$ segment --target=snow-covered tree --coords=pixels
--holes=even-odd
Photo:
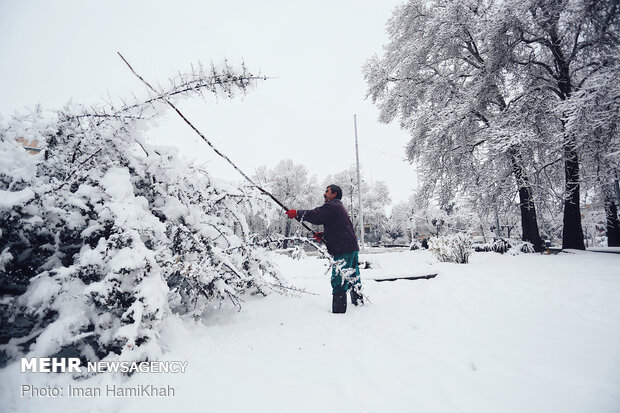
[[[541,248],[532,189],[523,157],[523,148],[533,136],[532,131],[518,119],[521,110],[515,104],[519,98],[509,89],[512,79],[508,76],[512,64],[509,58],[510,49],[501,20],[501,10],[492,2],[469,1],[461,2],[434,1],[430,2],[416,0],[397,8],[388,25],[390,39],[382,58],[374,57],[365,66],[365,75],[369,85],[369,95],[381,110],[381,120],[388,123],[399,116],[401,126],[411,132],[412,138],[407,149],[408,158],[419,165],[425,190],[439,198],[440,204],[446,205],[459,195],[475,194],[480,197],[487,189],[490,182],[499,182],[512,175],[516,183],[521,205],[523,237]]]
[[[402,201],[392,207],[391,213],[386,226],[386,235],[392,242],[399,243],[410,243],[412,240],[412,218],[413,212],[411,204],[409,201]]]
[[[560,109],[566,116],[566,131],[573,136],[579,143],[583,168],[582,182],[588,187],[593,187],[604,207],[606,218],[606,229],[609,246],[620,246],[620,223],[618,217],[618,207],[620,203],[620,192],[618,188],[618,181],[620,173],[620,91],[617,85],[620,74],[620,49],[616,53],[605,58],[606,63],[595,73],[585,80],[579,89],[572,95],[571,99],[564,101]]]
[[[424,190],[445,205],[451,197],[475,195],[472,199],[489,198],[498,200],[514,192],[507,187],[506,177],[512,175],[517,188],[521,212],[523,238],[540,248],[533,184],[550,183],[540,192],[555,192],[554,183],[541,177],[563,160],[565,183],[561,196],[564,204],[563,243],[565,248],[584,248],[579,209],[579,150],[581,143],[566,126],[569,111],[560,103],[570,100],[589,78],[610,65],[608,57],[618,53],[618,29],[617,6],[615,1],[550,1],[535,0],[509,3],[491,0],[470,0],[461,2],[413,0],[396,9],[388,25],[390,41],[385,47],[384,57],[373,57],[364,68],[369,87],[369,96],[381,107],[381,121],[389,122],[399,116],[401,126],[413,134],[407,150],[410,159],[419,162]]]
[[[365,234],[365,238],[368,242],[379,243],[382,239],[388,227],[388,219],[386,213],[386,207],[392,202],[389,193],[389,189],[384,181],[374,181],[367,194],[362,194],[362,205],[364,209],[364,225],[370,224],[370,232]]]
[[[238,307],[244,293],[265,294],[286,289],[275,268],[260,248],[252,246],[240,204],[253,201],[246,189],[219,187],[203,169],[184,163],[172,150],[150,145],[146,139],[151,122],[165,110],[164,101],[186,95],[191,96],[209,91],[228,96],[247,89],[256,78],[245,70],[237,73],[230,68],[205,70],[201,67],[190,74],[173,79],[169,87],[151,95],[147,100],[115,107],[89,108],[73,105],[57,111],[44,112],[38,109],[27,115],[15,117],[0,125],[0,275],[3,298],[0,311],[6,342],[0,349],[8,359],[21,355],[44,356],[67,353],[93,360],[123,356],[125,360],[155,359],[162,353],[158,343],[159,323],[171,313],[200,318],[227,299]],[[27,141],[37,139],[45,150],[36,155],[29,155],[18,141],[22,138]]]
[[[590,77],[609,65],[608,56],[617,55],[620,30],[617,0],[552,0],[530,0],[506,4],[508,40],[514,44],[511,60],[523,67],[520,73],[526,91],[534,93],[542,100],[551,100],[550,104],[560,109],[557,125],[559,138],[563,153],[565,180],[563,230],[563,248],[584,249],[583,234],[580,209],[580,172],[579,149],[582,143],[574,132],[567,128],[561,103],[572,99],[575,93],[581,89]]]
[[[312,209],[322,201],[322,190],[317,186],[316,176],[309,176],[307,168],[300,164],[295,164],[291,159],[281,161],[274,167],[269,169],[265,166],[258,167],[254,176],[255,182],[271,193],[285,205],[290,208],[303,209]],[[253,230],[267,235],[276,232],[287,238],[291,235],[293,225],[297,228],[302,228],[291,220],[285,218],[283,210],[271,202],[267,207],[251,219]],[[283,246],[287,246],[286,239]]]

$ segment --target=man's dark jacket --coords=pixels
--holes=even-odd
[[[312,210],[297,210],[297,216],[298,220],[302,220],[317,225],[323,225],[324,229],[323,239],[325,242],[329,253],[333,255],[356,251],[360,250],[359,248],[352,224],[345,208],[340,199],[333,199],[332,201],[326,202],[321,206]]]

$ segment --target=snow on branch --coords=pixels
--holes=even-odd
[[[287,284],[262,247],[252,242],[243,210],[255,199],[248,186],[236,188],[218,186],[210,179],[208,171],[186,163],[171,149],[151,145],[144,139],[150,125],[144,123],[146,118],[161,115],[162,110],[150,110],[160,102],[181,96],[196,96],[207,91],[232,96],[235,90],[245,91],[256,78],[243,67],[240,71],[207,69],[200,66],[188,74],[175,77],[168,88],[161,89],[147,100],[119,108],[111,106],[97,112],[72,103],[55,112],[44,112],[38,108],[28,115],[15,117],[0,126],[0,289],[5,298],[0,304],[1,320],[9,332],[8,342],[0,346],[6,360],[27,354],[31,356],[52,356],[67,351],[76,352],[90,361],[119,358],[139,360],[159,358],[161,351],[158,341],[160,323],[172,314],[198,319],[226,302],[240,308],[245,294],[291,293],[297,290]],[[43,150],[32,156],[18,141],[37,141]]]
[[[219,67],[212,63],[208,68],[199,62],[191,66],[188,72],[179,72],[174,76],[170,78],[165,86],[157,85],[148,90],[148,98],[140,99],[134,96],[131,103],[123,100],[121,105],[116,105],[109,101],[104,107],[92,107],[73,117],[77,118],[91,117],[95,118],[142,119],[156,116],[160,110],[166,109],[166,100],[177,100],[181,98],[204,97],[208,94],[212,94],[217,97],[234,98],[238,92],[244,94],[250,89],[255,86],[257,81],[269,79],[268,77],[250,72],[243,62],[238,70],[231,66],[227,60]]]

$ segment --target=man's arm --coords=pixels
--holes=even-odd
[[[296,220],[308,222],[312,224],[319,225],[324,225],[325,223],[329,223],[333,214],[333,207],[328,203],[323,204],[323,205],[312,210],[297,210]]]

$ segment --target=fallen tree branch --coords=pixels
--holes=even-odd
[[[275,202],[283,209],[286,211],[290,210],[287,207],[270,193],[258,185],[238,167],[227,156],[221,152],[206,138],[204,134],[197,129],[183,114],[165,95],[161,95],[161,99],[173,109],[193,131],[201,137],[215,152],[217,154],[225,160],[249,182],[256,188],[264,194],[271,198]],[[118,52],[117,52],[120,57],[136,77],[142,82],[153,92],[157,94],[159,92],[136,72],[126,59]],[[302,226],[314,234],[314,231],[304,223],[300,222]]]

